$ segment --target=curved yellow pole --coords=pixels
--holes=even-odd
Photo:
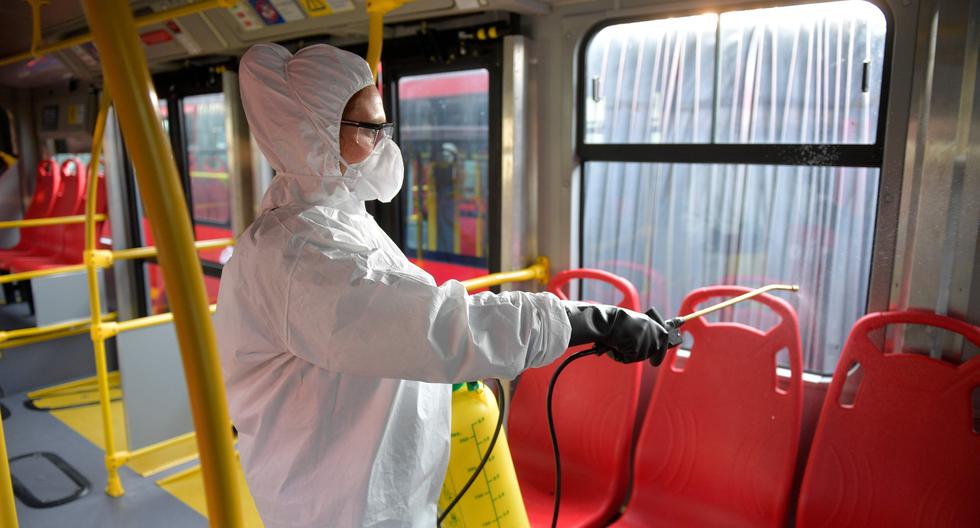
[[[14,528],[18,528],[18,523],[14,499],[11,477],[9,467],[2,422],[0,420],[0,526]]]
[[[103,90],[95,127],[86,190],[85,233],[85,259],[91,318],[91,329],[101,416],[103,426],[103,430],[107,476],[106,493],[114,497],[121,496],[124,492],[118,470],[120,464],[116,459],[116,449],[111,410],[111,399],[106,358],[105,340],[101,338],[100,326],[103,324],[99,291],[98,268],[92,258],[96,239],[96,220],[98,169],[106,123],[111,102],[108,90]]]
[[[189,396],[203,472],[210,525],[224,528],[239,528],[243,522],[237,483],[237,470],[220,367],[203,278],[195,249],[190,220],[183,198],[175,163],[168,142],[150,99],[152,87],[144,54],[138,38],[131,10],[126,0],[84,0],[83,5],[102,63],[105,84],[112,95],[127,148],[131,155],[149,221],[159,249],[159,260],[168,288]]]

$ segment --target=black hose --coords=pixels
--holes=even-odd
[[[559,514],[561,495],[561,462],[558,443],[553,414],[552,403],[554,389],[559,376],[565,368],[575,360],[585,357],[598,354],[598,349],[594,348],[576,353],[563,360],[553,374],[549,383],[547,394],[547,418],[552,444],[555,461],[555,492],[553,516],[551,527],[556,528]]]
[[[494,432],[487,449],[478,465],[471,476],[447,507],[439,516],[437,520],[437,526],[440,526],[444,520],[473,484],[483,470],[493,452],[500,433],[502,429],[506,405],[506,397],[502,383],[499,379],[494,379],[497,385],[497,402],[499,410],[498,420]]]

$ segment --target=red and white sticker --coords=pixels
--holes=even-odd
[[[244,31],[252,31],[264,27],[264,24],[251,6],[245,0],[240,0],[238,3],[228,9]]]

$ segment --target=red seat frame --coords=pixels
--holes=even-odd
[[[734,527],[785,526],[800,435],[803,397],[802,376],[802,350],[796,313],[786,301],[765,294],[753,300],[769,307],[781,320],[767,332],[735,322],[708,323],[703,319],[690,320],[681,329],[695,339],[681,371],[677,347],[669,351],[664,361],[640,432],[635,459],[633,492],[624,514],[613,526],[626,527],[675,526],[715,526]],[[681,314],[694,312],[697,306],[711,299],[741,295],[751,290],[734,286],[715,286],[692,291],[682,303]],[[776,379],[776,355],[784,348],[788,349],[791,374],[788,386],[782,389]]]
[[[562,527],[603,526],[616,514],[625,498],[628,486],[630,448],[635,422],[642,364],[623,365],[604,357],[590,357],[576,361],[565,370],[554,391],[554,413],[562,456],[562,499],[559,523]],[[508,439],[524,501],[532,526],[548,526],[552,518],[555,477],[551,443],[546,420],[546,396],[548,384],[560,360],[548,366],[527,370],[519,380],[509,417]],[[567,298],[561,288],[570,282],[579,279],[598,280],[612,284],[625,296],[620,306],[639,310],[639,297],[634,286],[625,279],[604,271],[581,269],[559,273],[549,283],[548,290],[561,298]],[[587,347],[570,348],[564,357]]]
[[[888,325],[911,324],[934,326],[959,334],[980,347],[980,328],[955,319],[921,311],[871,313],[858,321],[850,333],[823,406],[804,476],[797,519],[798,527],[903,526],[932,527],[980,527],[980,435],[975,430],[971,394],[980,384],[980,356],[958,366],[923,355],[910,353],[884,354],[870,336]],[[848,373],[856,361],[864,374],[848,407],[839,401]]]

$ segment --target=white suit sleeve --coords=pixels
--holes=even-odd
[[[468,294],[461,283],[452,280],[438,287],[408,272],[383,270],[390,267],[374,260],[380,256],[369,252],[347,254],[334,259],[312,245],[304,244],[290,273],[285,298],[285,317],[282,330],[287,346],[292,353],[327,370],[360,375],[444,383],[462,382],[489,377],[514,378],[525,369],[547,364],[560,356],[566,349],[570,333],[570,325],[560,301],[552,294],[519,292]]]

